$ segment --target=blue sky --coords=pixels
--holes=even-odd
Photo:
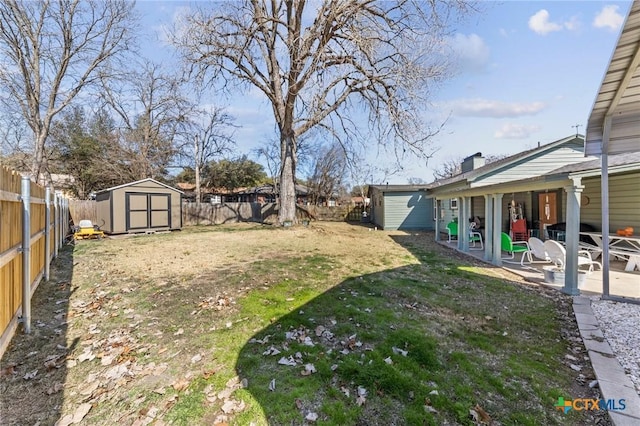
[[[632,1],[519,1],[491,2],[481,2],[483,11],[456,28],[449,42],[458,56],[458,72],[433,92],[432,104],[425,108],[425,115],[436,125],[447,119],[444,129],[433,141],[438,150],[426,165],[423,161],[407,161],[402,172],[387,178],[390,183],[402,184],[412,177],[420,178],[427,182],[433,181],[433,170],[441,162],[467,156],[479,151],[486,155],[512,154],[566,137],[578,131],[583,135],[589,114]],[[250,92],[237,98],[224,101],[228,111],[236,117],[236,123],[241,126],[236,133],[238,153],[248,153],[273,135],[273,122],[271,108],[254,93]],[[188,3],[143,1],[137,6],[144,18],[144,29],[148,36],[144,54],[153,58],[152,52],[165,52],[162,56],[169,61],[168,47],[156,36],[161,27],[170,23]],[[382,165],[390,161],[382,156],[368,160]]]

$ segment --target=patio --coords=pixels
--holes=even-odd
[[[640,271],[629,272],[625,271],[626,262],[619,260],[609,261],[610,269],[610,295],[620,297],[636,299],[640,302]],[[501,267],[506,270],[521,276],[526,280],[532,282],[555,288],[561,291],[564,286],[561,284],[552,284],[544,281],[543,267],[551,264],[539,263],[520,265],[520,256],[519,254],[513,259],[503,259]],[[579,289],[583,295],[598,295],[602,294],[602,270],[596,269],[595,271],[587,275],[585,284]],[[485,263],[483,250],[472,250],[465,252],[458,250],[457,245],[457,241],[448,242],[444,240],[439,243],[471,256]]]

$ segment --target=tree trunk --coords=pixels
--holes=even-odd
[[[296,204],[295,181],[296,154],[295,151],[295,141],[293,137],[283,137],[282,144],[282,163],[280,175],[280,189],[278,221],[281,225],[288,221],[293,224],[297,223],[296,218]]]
[[[200,174],[200,147],[198,135],[196,135],[194,143],[195,161],[195,182],[196,208],[199,213],[201,199]]]
[[[32,163],[32,167],[31,171],[33,179],[39,184],[44,183],[43,174],[45,170],[44,157],[44,150],[46,138],[46,133],[41,132],[36,135],[35,151]]]

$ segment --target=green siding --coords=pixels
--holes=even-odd
[[[385,193],[383,206],[384,208],[384,229],[389,230],[419,229],[426,230],[434,230],[433,211],[433,199],[427,198],[425,192],[421,192],[401,193]]]
[[[615,175],[609,175],[609,224],[611,233],[615,233],[617,229],[624,228],[630,226],[634,228],[634,234],[640,233],[640,172]],[[597,229],[601,229],[601,177],[583,179],[584,188],[583,196],[589,198],[589,204],[581,206],[581,222],[595,226]]]

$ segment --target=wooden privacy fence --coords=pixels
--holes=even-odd
[[[0,353],[1,357],[15,332],[21,317],[25,333],[31,333],[31,298],[42,278],[48,279],[51,260],[56,256],[69,230],[68,215],[68,201],[57,193],[53,194],[52,188],[38,185],[14,171],[1,166],[0,174]]]
[[[183,203],[182,207],[183,221],[183,226],[220,224],[234,222],[251,221],[265,223],[276,223],[278,211],[277,203],[259,203],[239,202],[235,203],[212,204],[201,203],[199,207],[194,203]],[[355,206],[337,206],[333,207],[321,206],[299,206],[296,210],[296,216],[299,221],[309,219],[321,221],[361,221],[362,208]]]

